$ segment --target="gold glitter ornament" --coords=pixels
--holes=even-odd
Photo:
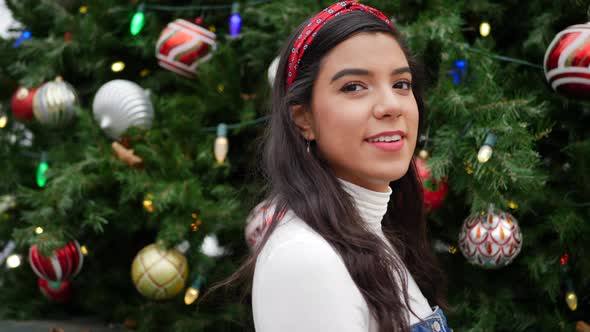
[[[145,297],[156,300],[167,299],[171,298],[180,293],[184,288],[186,280],[188,276],[188,264],[186,258],[178,249],[174,248],[166,250],[163,246],[156,244],[150,244],[141,250],[136,256],[132,264],[131,271],[131,276],[137,290]]]

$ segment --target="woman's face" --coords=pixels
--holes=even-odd
[[[359,33],[346,40],[327,53],[322,61],[317,79],[314,83],[311,105],[310,129],[320,154],[329,164],[337,177],[372,190],[386,192],[390,182],[401,178],[407,171],[414,152],[418,132],[419,114],[417,104],[411,88],[412,78],[407,60],[397,41],[391,35],[384,33]]]

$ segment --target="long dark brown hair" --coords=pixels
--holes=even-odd
[[[255,249],[237,271],[227,279],[211,287],[209,293],[221,287],[246,282],[247,289],[251,290],[256,258],[273,232],[280,218],[280,213],[290,209],[334,248],[342,258],[352,278],[362,294],[381,332],[400,331],[410,331],[407,313],[409,306],[407,282],[402,265],[406,266],[430,304],[446,308],[445,281],[429,242],[424,212],[422,187],[413,160],[405,176],[389,184],[393,190],[387,212],[382,221],[382,229],[393,250],[377,235],[365,229],[351,198],[342,187],[327,163],[312,144],[310,154],[306,150],[306,142],[291,118],[290,109],[293,105],[301,105],[310,110],[314,82],[318,75],[323,57],[336,46],[356,33],[385,33],[394,37],[406,55],[412,74],[412,88],[418,106],[420,131],[423,126],[425,114],[422,92],[423,86],[422,71],[416,60],[411,57],[405,42],[397,31],[391,29],[387,24],[370,14],[358,11],[336,17],[321,28],[304,56],[296,79],[287,91],[285,87],[286,77],[285,70],[290,52],[296,38],[307,24],[306,21],[292,34],[282,50],[272,93],[271,119],[264,138],[263,153],[263,169],[267,187],[266,201],[276,205],[273,221]]]

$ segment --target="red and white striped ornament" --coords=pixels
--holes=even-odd
[[[62,281],[72,278],[79,273],[83,264],[83,255],[78,242],[74,240],[62,248],[55,250],[53,254],[49,257],[43,256],[36,245],[31,247],[29,250],[29,262],[35,274],[41,278],[51,281]]]
[[[166,28],[162,31],[156,45],[156,56],[159,61],[159,65],[167,69],[187,77],[192,78],[195,76],[198,64],[211,58],[213,52],[216,48],[216,35],[212,32],[198,25],[182,19],[178,19],[168,24]]]
[[[49,300],[53,302],[61,303],[65,303],[69,301],[72,295],[72,286],[70,282],[66,280],[56,282],[48,281],[39,277],[38,282],[39,288],[45,297]]]
[[[459,234],[459,248],[468,261],[472,264],[487,268],[499,268],[511,263],[521,251],[523,241],[523,237],[517,221],[512,215],[490,206],[487,212],[477,213],[472,215],[465,219]]]
[[[570,26],[557,34],[546,51],[544,59],[544,69],[546,78],[548,82],[554,90],[567,96],[590,100],[590,21],[589,23]]]

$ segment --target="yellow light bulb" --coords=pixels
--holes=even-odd
[[[139,74],[141,78],[142,77],[145,77],[150,74],[150,70],[148,69],[144,69],[142,70],[141,70]]]
[[[13,254],[14,255],[10,255],[6,260],[6,265],[10,268],[15,268],[21,265],[21,259],[19,255]]]
[[[457,250],[457,247],[451,245],[449,248],[449,253],[454,254],[456,254]]]
[[[508,202],[508,206],[509,208],[514,210],[518,208],[518,204],[515,202],[511,200],[511,201]]]
[[[150,213],[152,213],[154,212],[153,201],[147,199],[143,201],[143,205],[146,211]]]
[[[481,36],[486,37],[490,34],[491,30],[491,27],[489,23],[487,22],[482,22],[479,28]]]
[[[44,231],[42,227],[36,227],[35,229],[35,233],[39,235],[43,233]]]
[[[426,160],[429,158],[429,154],[427,150],[423,149],[421,150],[420,150],[418,155],[421,159]]]
[[[570,309],[570,310],[574,311],[577,310],[578,302],[577,295],[572,291],[570,291],[566,293],[566,297],[565,299],[567,304]]]
[[[0,129],[5,128],[7,124],[8,120],[7,116],[1,112],[0,113]]]
[[[84,245],[83,244],[80,248],[82,253],[84,256],[88,255],[88,251],[86,246]]]
[[[184,301],[186,305],[190,305],[191,304],[198,298],[199,294],[199,290],[192,287],[189,287],[185,293]]]
[[[225,137],[217,137],[215,143],[214,152],[216,160],[220,165],[224,162],[228,152],[228,139]]]
[[[210,31],[214,33],[216,32],[216,27],[214,25],[210,25],[209,27],[209,31]]]
[[[82,6],[79,8],[79,12],[82,14],[86,14],[88,11],[88,7],[86,6]]]
[[[480,149],[478,153],[477,158],[480,163],[484,163],[488,161],[491,158],[493,151],[492,147],[488,145],[483,145]]]
[[[125,67],[125,63],[121,61],[116,61],[118,62],[114,62],[111,66],[111,70],[114,72],[121,72]]]

